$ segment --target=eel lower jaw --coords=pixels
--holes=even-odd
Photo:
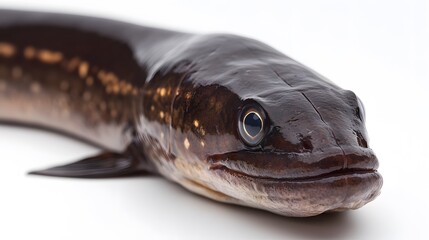
[[[277,214],[289,216],[302,217],[314,216],[329,211],[341,211],[360,208],[377,197],[380,193],[383,182],[382,177],[375,168],[348,168],[331,171],[316,175],[293,177],[271,177],[266,174],[257,176],[237,170],[229,168],[222,164],[216,163],[210,165],[209,171],[219,179],[219,185],[214,189],[234,199],[233,203],[238,201],[241,204],[267,210]]]
[[[247,151],[231,152],[209,156],[206,161],[210,175],[214,181],[213,189],[235,199],[241,204],[263,209],[279,214],[289,216],[303,217],[317,215],[327,211],[340,211],[359,208],[373,200],[379,195],[383,182],[381,175],[377,171],[378,161],[371,149],[367,148],[342,146],[342,148],[329,148],[316,152],[291,153],[283,152],[253,152]]]

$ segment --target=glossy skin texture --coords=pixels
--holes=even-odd
[[[192,191],[216,200],[259,208],[287,216],[313,216],[324,212],[358,208],[371,201],[379,194],[382,184],[382,177],[377,171],[378,161],[368,144],[363,107],[354,93],[340,88],[315,72],[263,43],[234,35],[196,35],[166,31],[101,19],[64,15],[0,10],[0,120],[35,125],[58,130],[106,148],[120,152],[132,145],[134,150],[132,154],[126,151],[130,158],[138,159],[140,169],[159,173]],[[261,139],[252,144],[244,140],[239,129],[242,112],[249,108],[257,109],[262,117],[263,124]]]

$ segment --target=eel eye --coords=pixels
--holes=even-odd
[[[266,126],[266,118],[265,113],[260,106],[254,104],[246,106],[242,109],[239,120],[239,133],[242,139],[247,145],[254,146],[260,143],[263,138],[264,138],[266,131],[265,132]]]
[[[254,111],[250,111],[244,116],[243,123],[243,128],[246,134],[250,137],[254,138],[262,131],[263,125],[263,121],[259,114],[258,113]]]

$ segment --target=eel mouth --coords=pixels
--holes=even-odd
[[[208,158],[209,169],[215,171],[223,171],[233,176],[260,179],[282,181],[315,181],[331,177],[348,176],[356,175],[360,176],[377,173],[378,164],[378,160],[372,150],[368,148],[354,147],[344,147],[340,148],[331,148],[316,152],[291,153],[287,152],[257,152],[247,151],[231,152],[217,155],[213,155]]]
[[[285,177],[281,178],[269,177],[263,176],[265,177],[250,175],[246,173],[234,170],[227,167],[223,165],[219,165],[213,164],[209,169],[213,171],[221,171],[226,173],[232,176],[240,178],[255,179],[270,181],[287,182],[314,182],[322,180],[329,178],[337,178],[354,176],[355,177],[364,177],[369,174],[378,174],[377,169],[342,169],[314,176],[289,178]]]
[[[381,175],[377,171],[378,161],[371,149],[351,147],[351,148],[344,147],[341,149],[325,149],[319,152],[301,153],[255,152],[244,151],[213,155],[208,158],[209,171],[221,180],[216,189],[247,205],[267,210],[281,215],[303,217],[317,215],[327,211],[342,211],[348,209],[356,209],[375,199],[379,195],[383,182]]]

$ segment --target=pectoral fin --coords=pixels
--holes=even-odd
[[[116,177],[135,174],[143,172],[139,164],[139,160],[126,154],[123,154],[111,152],[105,152],[98,155],[91,157],[69,164],[50,168],[43,170],[30,172],[29,174],[64,177],[83,178],[101,178]]]

